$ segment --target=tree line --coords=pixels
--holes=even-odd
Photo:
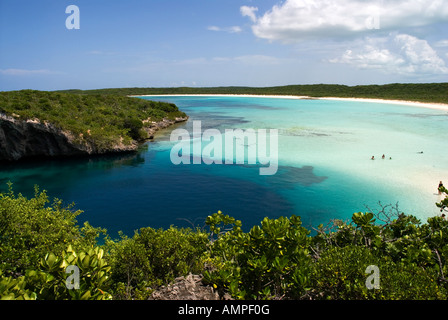
[[[448,103],[448,83],[392,83],[394,84],[376,85],[362,85],[352,86],[332,84],[290,85],[283,86],[261,87],[230,86],[222,87],[178,87],[158,88],[154,87],[146,88],[141,87],[127,88],[112,88],[89,90],[65,90],[61,92],[85,94],[110,94],[131,96],[132,95],[184,94],[244,94],[267,95],[290,95],[315,97],[368,98],[400,100],[441,103]]]

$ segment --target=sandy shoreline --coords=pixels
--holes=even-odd
[[[396,104],[412,106],[419,107],[435,109],[441,110],[448,111],[448,104],[438,103],[429,103],[413,101],[397,100],[378,99],[360,98],[342,98],[330,97],[326,97],[324,98],[320,98],[318,99],[325,100],[330,100],[353,101],[371,102],[375,103]]]
[[[242,97],[263,98],[270,98],[291,99],[318,99],[313,97],[305,96],[301,96],[279,95],[261,95],[241,94],[155,94],[151,95],[133,95],[130,97],[140,97],[149,96],[147,97],[156,96],[188,96],[195,97],[193,96],[206,97]]]
[[[377,103],[396,104],[427,108],[436,109],[446,111],[448,111],[448,104],[438,103],[429,103],[413,101],[397,100],[378,99],[362,98],[349,98],[327,97],[318,97],[301,96],[279,95],[261,95],[239,94],[163,94],[159,95],[134,95],[134,97],[151,96],[188,96],[211,97],[241,97],[264,98],[294,99],[302,99],[325,100],[355,101]]]

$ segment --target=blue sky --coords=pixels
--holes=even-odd
[[[402,82],[448,82],[448,0],[286,0],[282,1],[266,0],[45,0],[34,1],[14,0],[0,0],[0,90],[36,89],[41,90],[109,88],[121,87],[238,86],[269,86],[295,84],[334,83],[351,85]],[[66,29],[66,19],[70,16],[65,12],[68,5],[76,5],[80,11],[80,29]]]

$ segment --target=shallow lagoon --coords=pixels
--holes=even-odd
[[[378,203],[398,205],[401,211],[412,214],[425,221],[427,217],[440,214],[434,202],[441,200],[436,191],[439,180],[448,180],[448,160],[446,149],[448,138],[448,115],[446,111],[401,105],[351,101],[280,99],[251,97],[142,97],[141,98],[173,102],[190,116],[189,122],[175,126],[192,131],[192,121],[201,120],[202,130],[211,128],[223,131],[227,129],[279,129],[279,169],[274,176],[260,176],[259,166],[245,165],[172,165],[169,153],[175,142],[169,142],[172,128],[162,131],[137,154],[61,161],[57,160],[6,166],[0,169],[0,182],[4,191],[7,181],[13,181],[15,191],[31,196],[35,184],[48,191],[49,197],[58,197],[84,211],[79,217],[80,222],[87,220],[93,225],[107,228],[113,237],[120,229],[130,235],[138,228],[147,226],[158,227],[202,225],[206,216],[219,210],[242,220],[247,229],[265,217],[300,215],[305,226],[315,226],[335,218],[348,220],[355,211],[379,210]],[[383,153],[387,159],[380,159]]]

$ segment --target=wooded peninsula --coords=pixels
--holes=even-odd
[[[180,111],[173,103],[157,102],[124,96],[107,94],[81,94],[27,90],[0,92],[0,161],[15,161],[23,158],[57,156],[88,155],[115,152],[135,151],[140,142],[153,138],[153,134],[158,130],[188,119],[187,115]]]
[[[258,95],[279,95],[319,97],[362,98],[400,100],[439,103],[448,103],[448,82],[446,83],[408,83],[404,84],[398,83],[382,85],[365,85],[351,86],[331,84],[291,85],[267,87],[249,87],[239,86],[217,87],[182,87],[160,88],[117,88],[86,90],[64,90],[61,92],[85,94],[110,94],[127,96],[138,95],[191,94],[238,94],[245,95],[249,94]]]

